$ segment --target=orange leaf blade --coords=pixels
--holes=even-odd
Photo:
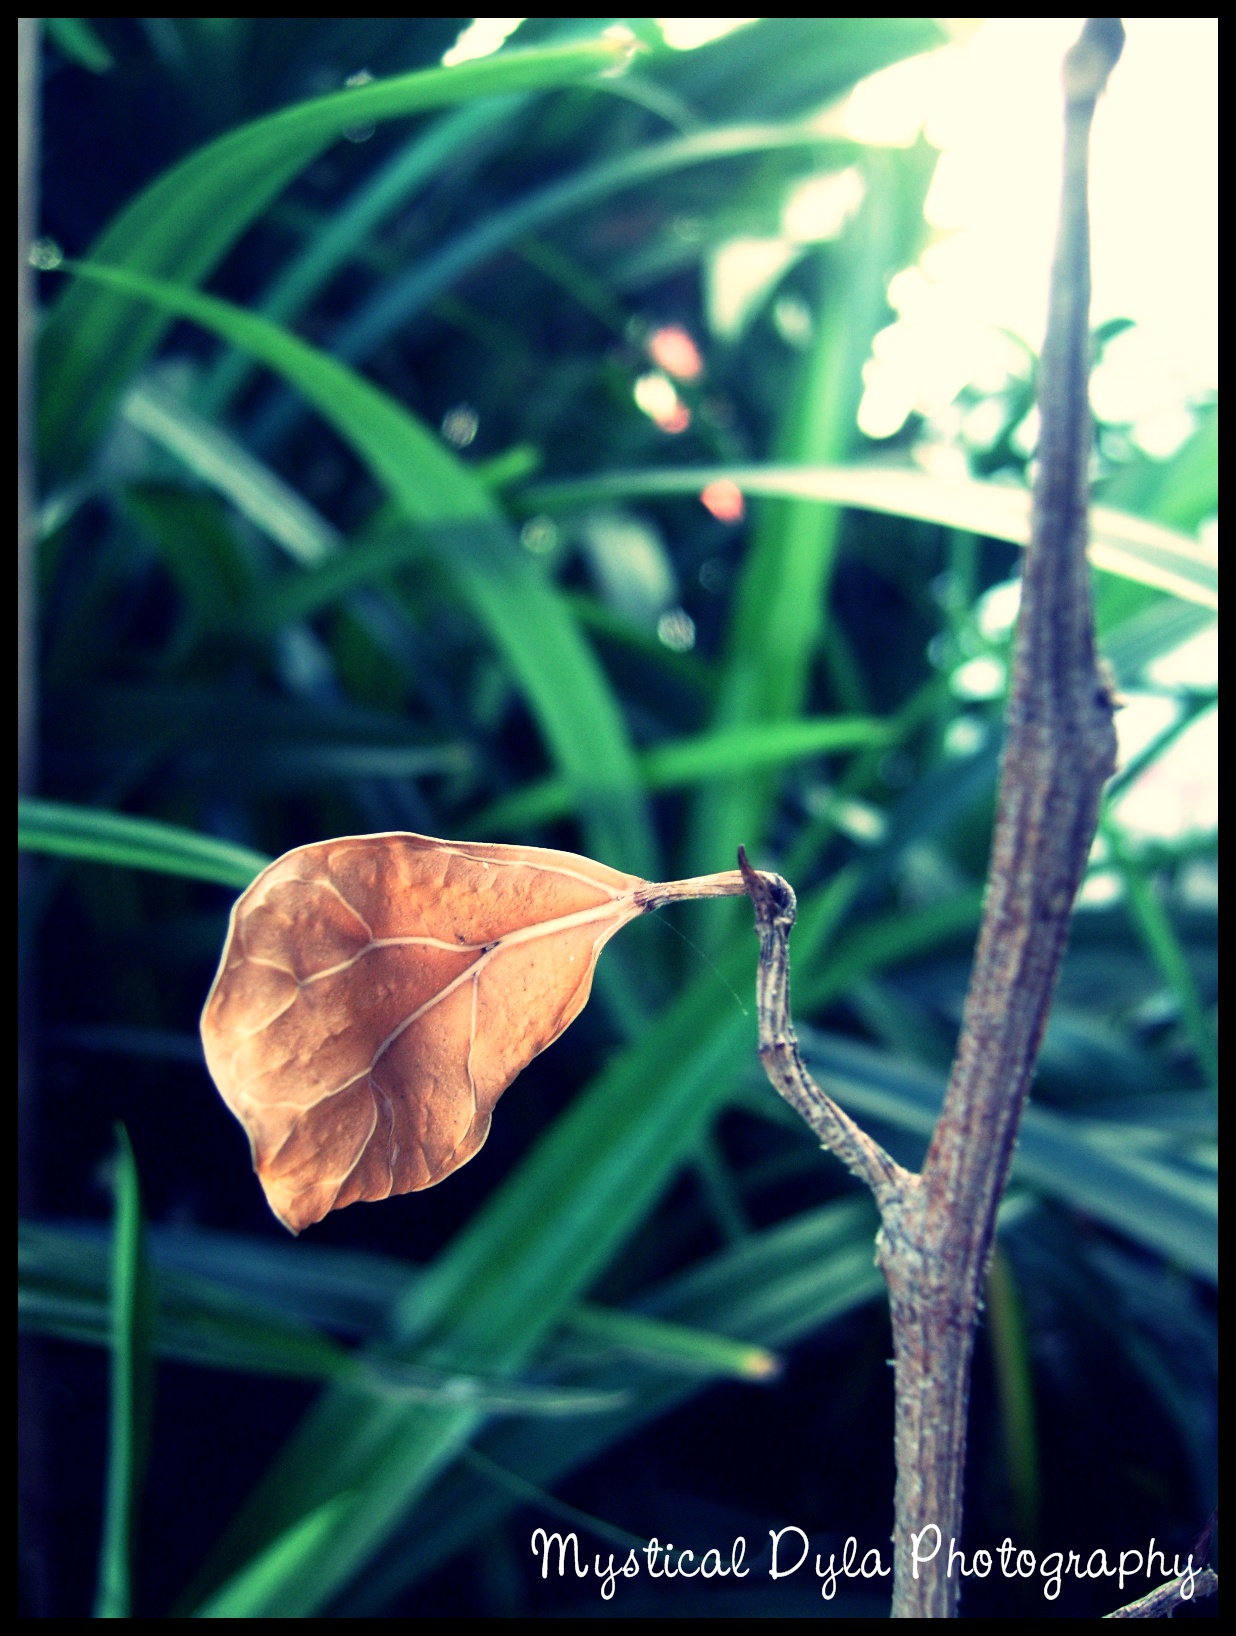
[[[645,907],[635,893],[647,883],[580,856],[539,848],[442,841],[412,833],[341,838],[294,849],[264,870],[235,904],[219,969],[203,1012],[201,1028],[207,1064],[223,1098],[249,1135],[254,1165],[274,1214],[295,1233],[346,1204],[431,1187],[480,1151],[498,1098],[522,1069],[569,1025],[588,999],[597,955],[610,936]]]

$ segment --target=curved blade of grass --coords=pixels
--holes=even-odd
[[[947,481],[925,473],[882,466],[803,466],[687,468],[607,474],[581,481],[535,484],[520,499],[535,508],[560,509],[611,499],[659,495],[699,494],[709,482],[731,480],[747,495],[811,500],[927,521],[1024,546],[1029,539],[1029,491],[995,483]],[[1218,608],[1216,560],[1185,533],[1101,505],[1090,508],[1090,557],[1095,567],[1209,608]]]
[[[1105,658],[1114,669],[1119,682],[1130,689],[1142,682],[1142,674],[1150,663],[1214,623],[1213,611],[1194,602],[1187,602],[1164,596],[1156,596],[1137,613],[1099,632],[1100,647]]]
[[[525,97],[492,97],[446,115],[415,136],[360,187],[280,273],[254,309],[273,320],[291,324],[362,243],[446,164],[484,135],[506,123],[525,102]],[[254,367],[252,361],[239,352],[229,351],[211,373],[196,401],[209,414],[221,414],[243,388]]]
[[[577,793],[593,853],[648,878],[656,878],[655,851],[634,758],[619,710],[602,673],[556,591],[514,539],[490,493],[463,464],[399,404],[351,370],[268,321],[219,300],[112,268],[81,266],[79,276],[146,299],[163,310],[193,320],[254,355],[300,391],[358,454],[411,521],[420,524],[480,622],[508,661],[544,733],[554,759]]]
[[[648,1311],[673,1324],[702,1324],[735,1338],[731,1344],[789,1345],[835,1318],[882,1297],[885,1285],[871,1251],[878,1223],[868,1199],[854,1195],[780,1223],[670,1280],[644,1298]],[[428,1490],[390,1546],[337,1607],[350,1615],[377,1614],[393,1597],[496,1524],[518,1499],[487,1481],[478,1464],[458,1462]],[[626,1409],[604,1420],[556,1425],[552,1437],[525,1434],[513,1425],[486,1427],[477,1446],[502,1469],[544,1489],[690,1398],[699,1387],[679,1381],[647,1382]],[[598,1387],[622,1377],[614,1365],[597,1364],[585,1378]]]
[[[645,788],[658,791],[689,786],[709,779],[740,775],[756,768],[774,766],[817,755],[861,749],[890,742],[886,723],[861,716],[786,721],[758,726],[738,726],[656,746],[637,758]],[[562,779],[552,779],[528,786],[498,800],[473,819],[470,827],[479,833],[524,827],[566,815],[573,810],[572,792]]]
[[[1117,822],[1105,817],[1100,828],[1109,845],[1115,867],[1125,883],[1128,911],[1147,953],[1177,1001],[1187,1034],[1208,1083],[1218,1091],[1218,1041],[1206,1013],[1191,967],[1168,914],[1141,865],[1123,841]]]
[[[342,549],[338,531],[270,468],[250,454],[243,445],[155,382],[144,381],[131,388],[122,402],[122,417],[183,463],[199,479],[231,501],[241,513],[301,565],[315,565]]]
[[[42,18],[47,34],[59,49],[72,61],[94,73],[107,73],[114,65],[114,58],[89,19],[81,17]]]
[[[743,125],[723,127],[642,147],[613,159],[594,163],[578,173],[551,184],[493,213],[397,279],[384,286],[331,336],[327,344],[333,354],[351,360],[362,359],[463,276],[515,242],[623,190],[690,166],[746,155],[797,148],[833,149],[842,165],[858,151],[853,144],[841,142],[817,121],[795,124]]]
[[[600,38],[586,43],[511,52],[449,68],[428,69],[312,99],[226,133],[161,175],[122,211],[91,247],[92,256],[101,261],[192,285],[204,280],[235,241],[292,179],[350,127],[382,122],[481,97],[542,90],[570,83],[621,63],[630,54],[627,42]],[[139,306],[120,290],[77,285],[68,289],[51,315],[43,335],[39,373],[42,389],[40,432],[45,470],[62,473],[74,470],[93,447],[123,389],[166,328],[166,313]]]
[[[846,457],[854,440],[865,366],[873,337],[887,319],[886,281],[916,254],[924,232],[922,207],[936,158],[922,143],[899,153],[868,152],[860,167],[867,190],[861,207],[840,238],[820,255],[816,331],[777,434],[776,455],[786,462],[836,464]],[[762,504],[732,602],[723,677],[714,722],[717,727],[789,719],[801,711],[818,653],[829,646],[827,609],[841,521],[841,509],[781,499]],[[765,831],[776,790],[776,776],[768,770],[703,786],[693,804],[686,862],[692,872],[719,867],[707,859],[730,860],[739,844],[758,843]],[[714,931],[738,917],[735,907],[715,905],[709,918]]]
[[[1008,1254],[997,1243],[989,1267],[985,1293],[986,1323],[996,1381],[1007,1480],[1013,1495],[1015,1517],[1022,1537],[1036,1537],[1039,1523],[1040,1478],[1030,1337],[1016,1275]]]
[[[133,1150],[124,1126],[117,1125],[115,1204],[106,1343],[111,1347],[111,1384],[107,1479],[94,1617],[121,1618],[131,1617],[136,1520],[149,1445],[153,1380],[153,1297],[146,1251],[141,1193]]]
[[[198,1367],[340,1385],[353,1392],[379,1400],[407,1404],[470,1406],[485,1414],[560,1418],[576,1415],[609,1414],[626,1405],[627,1393],[487,1380],[473,1375],[450,1374],[377,1358],[358,1359],[329,1337],[288,1325],[281,1329],[237,1310],[226,1320],[210,1307],[186,1316],[182,1313],[160,1323],[155,1344],[158,1355]],[[108,1347],[111,1343],[108,1308],[79,1297],[67,1298],[19,1289],[19,1330],[80,1344]],[[739,1373],[728,1356],[729,1369],[696,1365],[699,1372]],[[752,1357],[743,1355],[743,1375],[752,1374]],[[658,1337],[663,1352],[669,1349],[664,1337]],[[698,1342],[693,1357],[704,1350]]]
[[[598,1351],[636,1358],[674,1372],[752,1380],[768,1380],[779,1374],[780,1366],[776,1356],[763,1347],[737,1342],[723,1335],[616,1309],[581,1304],[567,1314],[563,1330],[590,1343]]]
[[[307,1560],[311,1560],[325,1550],[329,1541],[353,1503],[353,1496],[343,1492],[305,1515],[248,1564],[243,1571],[195,1610],[192,1616],[206,1618],[247,1618],[269,1602],[274,1591]]]
[[[155,820],[55,802],[20,798],[18,805],[18,848],[82,860],[180,875],[242,889],[250,883],[270,859],[250,849]]]
[[[416,1279],[418,1270],[391,1258],[317,1250],[319,1267],[306,1270],[290,1246],[252,1243],[233,1234],[186,1235],[206,1238],[212,1273],[195,1270],[203,1257],[191,1254],[189,1269],[164,1243],[150,1245],[157,1310],[153,1344],[159,1355],[206,1368],[343,1383],[376,1396],[428,1403],[472,1403],[488,1412],[558,1416],[611,1411],[626,1404],[621,1392],[448,1374],[388,1357],[353,1353],[318,1326],[339,1320],[332,1288],[341,1284],[352,1316],[367,1304],[364,1338],[380,1343],[387,1332],[390,1309]],[[18,1328],[87,1345],[110,1346],[112,1331],[109,1249],[99,1235],[86,1227],[19,1221]],[[583,1304],[569,1310],[562,1321],[560,1351],[571,1359],[624,1356],[669,1373],[753,1380],[771,1378],[779,1367],[773,1354],[722,1335],[646,1317],[638,1312]],[[248,1279],[235,1279],[236,1260],[257,1257]],[[323,1300],[317,1299],[317,1281],[328,1284]]]

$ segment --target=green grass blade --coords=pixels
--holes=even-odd
[[[571,83],[621,63],[630,52],[625,41],[601,39],[579,44],[511,52],[454,67],[425,70],[312,99],[229,132],[163,173],[121,212],[90,249],[95,260],[193,285],[206,278],[230,247],[299,172],[351,127],[412,115],[476,98],[542,90]],[[93,447],[122,391],[167,327],[166,313],[141,308],[118,289],[76,285],[57,304],[44,331],[39,374],[42,385],[40,432],[45,469],[61,473],[75,470]]]
[[[353,1498],[345,1493],[336,1496],[301,1518],[273,1542],[227,1585],[197,1608],[191,1616],[205,1618],[243,1618],[264,1616],[272,1598],[284,1584],[325,1551],[334,1533],[345,1517]]]
[[[1157,596],[1131,617],[1114,622],[1108,629],[1099,629],[1099,644],[1103,655],[1113,667],[1120,682],[1131,689],[1142,681],[1146,666],[1216,622],[1212,610],[1195,602],[1182,601],[1166,596]]]
[[[421,187],[478,138],[507,122],[525,99],[502,97],[467,105],[442,117],[401,149],[364,184],[285,267],[255,308],[274,321],[290,324],[368,238]],[[206,414],[220,415],[243,388],[254,367],[252,361],[239,352],[229,351],[210,375],[197,401]]]
[[[702,1327],[733,1337],[732,1345],[786,1346],[846,1313],[883,1296],[883,1281],[872,1254],[878,1221],[868,1198],[854,1195],[787,1220],[675,1277],[645,1297],[646,1310],[660,1321]],[[378,1610],[395,1595],[498,1522],[520,1496],[498,1490],[470,1460],[456,1465],[432,1487],[410,1515],[401,1537],[341,1605],[341,1610],[360,1615]],[[604,1420],[558,1426],[552,1440],[528,1434],[514,1425],[486,1427],[478,1441],[484,1456],[542,1490],[682,1403],[698,1389],[698,1384],[667,1379],[646,1382],[627,1408]],[[598,1387],[617,1378],[613,1365],[598,1364],[585,1378]]]
[[[846,457],[855,438],[863,371],[873,338],[886,319],[886,279],[914,255],[923,231],[921,210],[934,162],[922,145],[895,155],[870,153],[862,163],[867,195],[855,219],[822,259],[816,333],[777,437],[777,456],[787,463],[837,464]],[[733,600],[725,669],[715,720],[717,727],[789,719],[801,710],[820,643],[827,642],[826,614],[842,512],[836,507],[779,499],[762,506]],[[776,789],[776,777],[767,771],[704,786],[693,806],[687,867],[699,873],[728,865],[737,845],[759,843]],[[710,918],[719,927],[731,912],[719,905]]]
[[[1016,1277],[1008,1254],[997,1244],[990,1263],[986,1285],[986,1321],[997,1388],[1006,1471],[1020,1537],[1030,1540],[1038,1537],[1040,1491],[1038,1445],[1029,1333]]]
[[[719,1376],[751,1380],[767,1380],[779,1373],[780,1366],[776,1356],[765,1348],[736,1342],[724,1335],[648,1317],[638,1313],[583,1304],[568,1313],[563,1325],[568,1335],[591,1342],[600,1350],[646,1361],[673,1372]]]
[[[293,489],[237,441],[154,382],[146,381],[131,388],[122,403],[123,418],[179,460],[193,475],[225,497],[258,528],[301,565],[315,565],[341,549],[340,534]]]
[[[18,847],[22,849],[89,861],[180,875],[242,889],[271,860],[251,849],[154,820],[56,802],[20,798],[18,805]]]
[[[613,159],[601,161],[495,211],[398,278],[387,283],[328,339],[332,354],[354,361],[364,359],[389,336],[427,308],[441,294],[504,249],[619,192],[682,169],[746,155],[798,149],[833,151],[840,166],[855,155],[856,147],[827,134],[814,122],[723,127],[642,147]]]
[[[760,726],[739,726],[657,746],[637,758],[643,785],[650,791],[684,788],[710,779],[733,776],[818,755],[866,748],[890,742],[886,724],[866,717],[838,717],[787,721]],[[473,819],[470,827],[478,834],[520,828],[564,816],[573,810],[572,792],[563,780],[548,780],[523,788],[491,805]]]
[[[1122,840],[1116,823],[1108,819],[1101,826],[1111,850],[1115,866],[1125,885],[1129,913],[1149,957],[1177,1001],[1184,1026],[1199,1063],[1210,1085],[1218,1088],[1218,1043],[1185,953],[1168,914],[1141,865]]]
[[[114,66],[114,58],[89,19],[77,17],[46,18],[42,20],[48,36],[69,59],[94,73],[105,73]]]
[[[271,1310],[269,1305],[195,1275],[155,1268],[153,1279],[156,1301],[154,1344],[160,1355],[204,1367],[318,1380],[345,1378],[352,1364],[348,1351],[329,1336]],[[43,1223],[19,1223],[19,1324],[22,1329],[88,1345],[110,1345],[111,1321],[107,1247],[92,1234],[79,1229]]]
[[[850,932],[827,957],[805,973],[797,985],[798,1002],[804,1012],[817,1010],[845,994],[855,984],[873,972],[888,969],[951,940],[977,931],[982,907],[983,889],[976,887],[944,901],[870,920]]]
[[[262,1299],[201,1276],[161,1268],[149,1279],[156,1300],[149,1344],[159,1355],[199,1367],[340,1384],[357,1393],[392,1402],[472,1406],[486,1413],[555,1417],[612,1412],[625,1404],[626,1394],[445,1372],[408,1363],[377,1351],[360,1356],[312,1325],[281,1312],[276,1298]],[[115,1326],[107,1248],[92,1235],[77,1229],[22,1222],[19,1226],[19,1323],[20,1329],[86,1345],[113,1346]],[[670,1359],[681,1371],[694,1357],[702,1370],[710,1356],[712,1373],[751,1374],[763,1360],[739,1356],[720,1339],[691,1332],[663,1337],[652,1324],[645,1335],[634,1318],[632,1346]]]
[[[804,465],[785,466],[688,468],[606,474],[585,480],[532,485],[520,498],[528,507],[562,509],[616,499],[699,493],[708,483],[724,478],[735,483],[746,495],[805,500],[917,519],[1024,546],[1030,531],[1030,492],[996,483],[945,480],[920,472],[880,466]],[[1099,504],[1090,511],[1090,558],[1095,567],[1208,608],[1217,608],[1217,562],[1185,532]]]
[[[135,1159],[126,1130],[118,1124],[110,1300],[111,1396],[108,1459],[103,1528],[94,1615],[103,1619],[132,1617],[135,1526],[149,1444],[153,1379],[152,1357],[153,1302],[146,1253],[143,1209]]]
[[[495,1413],[559,1416],[619,1407],[618,1396],[449,1374],[385,1357],[371,1368],[365,1358],[350,1352],[319,1326],[358,1328],[362,1339],[380,1343],[388,1332],[392,1309],[420,1276],[418,1269],[393,1258],[334,1250],[249,1240],[232,1234],[167,1229],[149,1234],[157,1312],[155,1343],[159,1355],[203,1367],[296,1378],[344,1381],[378,1396],[457,1404],[467,1399]],[[111,1327],[109,1249],[95,1231],[75,1226],[19,1221],[19,1328],[87,1345],[110,1346]],[[557,1348],[571,1360],[625,1357],[674,1374],[755,1380],[772,1378],[780,1365],[770,1352],[706,1330],[655,1320],[628,1309],[581,1304],[567,1310]]]
[[[351,445],[411,521],[420,524],[482,624],[506,658],[539,721],[555,761],[576,792],[593,852],[602,859],[645,876],[655,875],[655,849],[627,732],[611,691],[555,589],[515,541],[490,493],[442,443],[396,402],[351,370],[265,319],[215,299],[112,268],[79,267],[79,277],[140,296],[168,312],[191,319],[256,356],[295,386]]]

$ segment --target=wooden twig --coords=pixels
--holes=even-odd
[[[827,1149],[834,1153],[857,1178],[869,1186],[881,1206],[894,1203],[917,1178],[900,1166],[814,1082],[803,1063],[793,1027],[790,1008],[788,942],[797,909],[793,889],[779,876],[751,869],[744,848],[738,848],[740,871],[754,906],[761,951],[757,980],[757,1005],[760,1039],[759,1056],[773,1086],[806,1122]]]
[[[1212,1570],[1195,1564],[1204,1565],[1209,1554],[1218,1516],[1217,1508],[1212,1513],[1191,1549],[1185,1570],[1145,1595],[1104,1616],[1108,1618],[1172,1618],[1176,1609],[1183,1604],[1206,1599],[1218,1591],[1218,1574]]]
[[[871,1187],[882,1213],[879,1259],[889,1288],[894,1343],[896,1466],[893,1617],[955,1617],[960,1580],[948,1572],[950,1542],[960,1542],[967,1410],[973,1341],[997,1211],[1063,955],[1070,915],[1095,832],[1102,789],[1116,762],[1112,699],[1096,659],[1086,550],[1087,474],[1092,432],[1088,405],[1089,317],[1088,144],[1094,106],[1124,43],[1119,19],[1090,19],[1063,66],[1066,111],[1062,202],[1039,390],[1041,428],[1031,541],[1026,556],[997,815],[984,911],[957,1052],[939,1120],[920,1176],[902,1170],[817,1087],[802,1064],[789,1020],[787,939],[793,918],[793,893],[775,877],[756,875],[739,855],[762,941],[759,984],[761,1059],[775,1087],[848,1167]]]
[[[1144,1596],[1104,1616],[1106,1618],[1171,1618],[1178,1607],[1185,1603],[1204,1600],[1218,1591],[1218,1574],[1209,1568],[1175,1577]]]

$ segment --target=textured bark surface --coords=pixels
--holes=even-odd
[[[1031,540],[1026,556],[997,815],[983,916],[958,1048],[938,1123],[920,1176],[903,1171],[809,1077],[799,1057],[790,1020],[787,940],[793,919],[793,894],[751,874],[749,886],[761,939],[760,1016],[761,1058],[774,1086],[850,1169],[870,1186],[882,1213],[878,1258],[889,1288],[894,1347],[896,1466],[893,1617],[954,1617],[960,1580],[947,1572],[951,1543],[960,1545],[968,1400],[973,1343],[998,1208],[1065,948],[1069,919],[1096,829],[1103,786],[1116,764],[1112,699],[1096,658],[1087,560],[1089,311],[1088,144],[1095,103],[1120,53],[1124,33],[1118,19],[1090,19],[1063,68],[1066,112],[1062,201],[1039,393],[1041,432]]]
[[[1064,171],[1047,332],[1040,367],[1040,435],[1030,543],[1026,555],[998,805],[984,912],[956,1055],[941,1115],[916,1189],[886,1224],[881,1253],[892,1305],[897,1387],[896,1617],[947,1617],[956,1613],[959,1581],[943,1572],[950,1540],[960,1541],[968,1395],[973,1340],[998,1209],[1066,945],[1069,920],[1096,829],[1103,786],[1115,767],[1113,701],[1096,659],[1087,547],[1088,468],[1093,433],[1088,399],[1090,290],[1087,179],[1089,134],[1096,101],[1121,50],[1124,33],[1118,19],[1091,19],[1065,61]],[[932,1526],[940,1529],[941,1551],[916,1579],[909,1571],[915,1535]]]

